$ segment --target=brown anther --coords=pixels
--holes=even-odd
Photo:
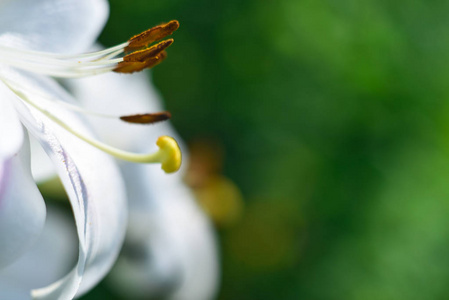
[[[118,63],[117,67],[113,70],[114,72],[121,73],[132,73],[140,71],[144,69],[145,69],[145,63],[143,62],[123,62],[125,61]]]
[[[149,58],[143,62],[127,62],[125,61],[118,63],[117,67],[113,70],[114,72],[121,73],[132,73],[141,71],[147,68],[151,68],[157,65],[163,61],[167,56],[167,53],[164,51],[159,54],[159,55],[152,57]]]
[[[145,67],[143,68],[152,68],[159,64],[164,60],[165,60],[167,56],[167,52],[166,51],[162,51],[160,54],[154,57],[152,57],[148,59],[143,63],[145,63]]]
[[[172,117],[171,116],[170,112],[166,111],[164,112],[154,113],[140,114],[125,116],[120,117],[121,120],[129,123],[142,124],[152,124],[170,119]]]
[[[142,50],[136,51],[132,53],[127,55],[123,58],[125,62],[145,62],[146,60],[159,54],[167,48],[172,44],[174,40],[173,39],[169,39],[158,43],[158,44],[154,45],[149,48]]]
[[[139,49],[145,47],[154,42],[164,38],[165,37],[170,35],[179,28],[179,22],[175,20],[170,21],[170,22],[156,26],[145,31],[139,34],[134,36],[129,40],[129,45],[124,49],[126,53],[127,52]]]
[[[160,54],[155,57],[150,58],[147,60],[145,62],[146,65],[145,68],[152,68],[157,65],[161,63],[162,61],[166,59],[167,55],[167,53],[166,51],[162,51]]]

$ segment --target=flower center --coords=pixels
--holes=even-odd
[[[155,27],[133,37],[125,43],[100,51],[78,55],[64,55],[16,49],[0,46],[0,63],[24,70],[61,78],[74,78],[91,76],[108,72],[131,73],[154,67],[166,57],[165,49],[173,43],[173,39],[167,39],[149,47],[149,45],[173,33],[179,26],[178,21],[172,21]],[[87,111],[73,104],[55,99],[48,95],[43,95],[29,89],[19,83],[0,77],[3,82],[17,95],[19,99],[40,112],[55,123],[82,140],[111,155],[124,160],[140,163],[160,163],[163,170],[168,173],[177,171],[181,164],[181,152],[177,143],[173,138],[166,136],[159,137],[156,143],[159,148],[155,153],[141,154],[124,151],[86,136],[69,125],[50,111],[43,107],[41,103],[34,99],[38,98],[47,101],[53,105],[57,105],[86,114],[93,114],[101,117],[118,118],[126,123],[145,124],[152,124],[156,122],[167,120],[171,117],[169,112],[148,113],[126,116],[113,116],[100,113]]]

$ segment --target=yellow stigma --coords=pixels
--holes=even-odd
[[[159,148],[161,168],[167,173],[171,173],[175,172],[180,169],[182,158],[181,151],[178,144],[174,138],[167,136],[160,136],[157,141],[156,144]]]

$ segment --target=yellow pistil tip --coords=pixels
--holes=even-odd
[[[175,172],[179,169],[181,165],[182,159],[181,151],[178,144],[174,138],[167,136],[162,136],[157,139],[156,145],[161,149],[159,150],[160,156],[161,168],[167,173],[171,173]]]

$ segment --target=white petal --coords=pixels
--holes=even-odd
[[[9,1],[1,4],[0,15],[0,44],[20,48],[26,48],[43,51],[50,52],[78,53],[86,50],[89,46],[93,44],[104,25],[108,15],[108,5],[106,1],[102,0],[18,0],[14,1]]]
[[[30,138],[31,156],[31,169],[34,180],[38,183],[41,183],[51,179],[57,176],[56,170],[54,165],[37,140],[31,136]]]
[[[12,95],[12,93],[8,90],[4,84],[0,84],[0,153],[0,166],[2,161],[9,158],[18,152],[22,144],[23,138],[23,131],[18,117],[10,100]],[[1,176],[2,172],[0,167],[0,179],[2,178]]]
[[[0,195],[0,242],[0,269],[12,263],[27,251],[37,239],[44,225],[45,217],[45,205],[41,195],[35,184],[31,175],[29,157],[30,156],[28,143],[24,143],[23,147],[20,153],[6,161],[6,167],[2,181],[3,189]]]
[[[24,106],[18,105],[21,115],[22,121],[28,129],[41,143],[51,158],[56,167],[70,199],[74,213],[79,239],[79,258],[77,266],[66,277],[46,288],[33,291],[33,296],[37,299],[69,299],[88,290],[100,280],[110,269],[117,256],[123,240],[127,214],[123,182],[114,162],[109,156],[78,139],[40,115],[36,111],[32,115],[36,118],[34,122]],[[36,78],[24,77],[23,81],[33,88],[43,88],[47,93],[64,98],[69,98],[53,81],[43,78]],[[74,115],[62,110],[56,110],[52,111],[80,132],[90,136],[89,131],[80,119]]]
[[[6,283],[0,282],[0,295],[1,295],[3,299],[27,300],[31,300],[31,295],[30,297],[29,291],[25,291],[24,289],[19,286],[12,285],[8,283]]]
[[[50,207],[48,211],[44,229],[36,244],[28,252],[12,265],[0,271],[0,299],[29,299],[31,289],[47,285],[58,279],[67,273],[73,265],[77,254],[77,243],[76,231],[74,223],[69,221],[69,215]],[[18,296],[12,297],[19,292],[22,296]]]

